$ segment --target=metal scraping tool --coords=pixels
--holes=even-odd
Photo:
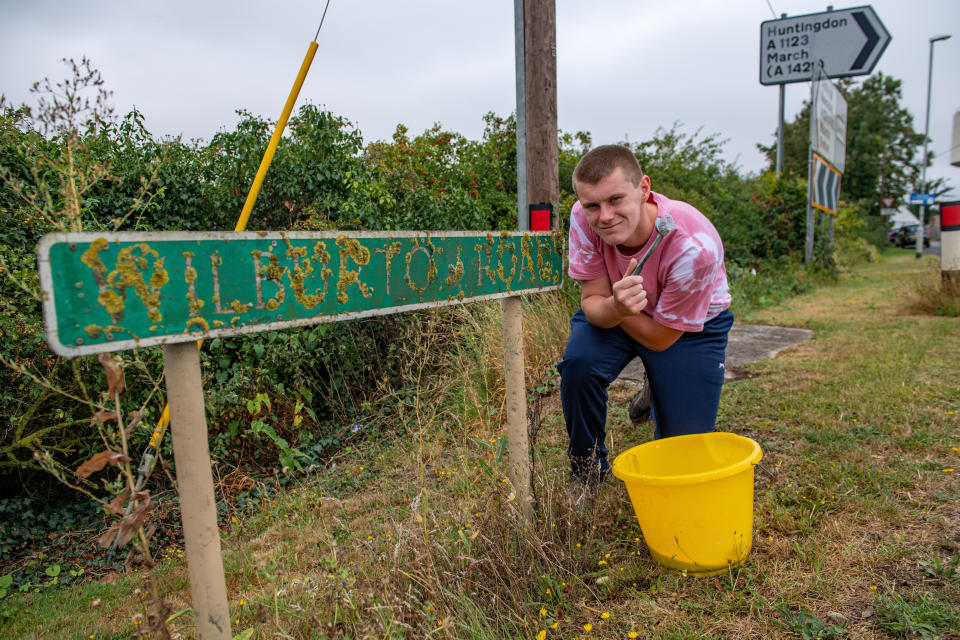
[[[655,218],[654,225],[657,236],[654,240],[653,244],[644,252],[635,268],[630,275],[640,275],[644,265],[658,246],[664,237],[670,234],[675,228],[675,223],[672,217],[668,213]]]

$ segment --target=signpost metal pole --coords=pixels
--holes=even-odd
[[[776,172],[778,176],[782,173],[782,164],[784,149],[784,132],[785,110],[785,83],[780,83],[779,86],[778,126],[776,164]],[[782,13],[781,18],[787,18],[787,13]]]
[[[228,640],[232,638],[229,610],[216,513],[216,503],[209,450],[198,347],[194,341],[163,345],[164,372],[171,415],[171,430],[184,536],[184,544],[198,637],[202,640]]]
[[[813,175],[813,148],[811,144],[808,151],[808,192],[806,216],[806,231],[804,261],[809,266],[812,262],[813,254],[815,219],[814,209],[812,205],[814,184]],[[810,75],[811,87],[810,114],[810,140],[814,140],[815,130],[815,122],[814,111],[817,103],[816,98],[817,83],[815,82],[819,68],[816,60]]]
[[[532,473],[530,463],[527,417],[524,355],[523,350],[522,305],[519,297],[508,297],[501,300],[502,320],[502,334],[504,354],[505,402],[509,452],[510,476],[515,496],[519,501],[522,517],[526,523],[533,519],[531,488]],[[525,0],[514,0],[517,110],[516,132],[517,164],[517,208],[518,230],[528,230],[527,205],[526,128],[527,124],[526,65],[526,37]]]
[[[776,159],[776,172],[779,176],[782,172],[782,164],[784,144],[784,128],[785,96],[785,84],[779,84],[779,91],[778,126],[778,133]]]
[[[946,40],[950,38],[950,35],[941,35],[930,38],[929,43],[929,55],[928,78],[926,113],[924,136],[924,149],[922,169],[921,186],[920,193],[927,193],[927,185],[925,176],[928,162],[928,151],[930,108],[932,84],[932,74],[934,47],[935,42]],[[915,257],[918,259],[922,257],[923,250],[924,228],[925,224],[926,200],[921,205],[917,232]]]

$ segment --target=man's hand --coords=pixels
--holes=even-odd
[[[647,305],[646,291],[643,287],[643,280],[641,276],[630,275],[637,264],[637,259],[632,258],[627,268],[626,274],[623,278],[612,285],[613,304],[618,314],[624,317],[638,315]]]

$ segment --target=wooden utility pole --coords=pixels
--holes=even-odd
[[[555,0],[523,0],[525,36],[524,40],[525,92],[526,99],[525,118],[526,175],[527,203],[553,203],[555,212],[558,205],[559,179],[558,175],[557,116],[556,19]]]

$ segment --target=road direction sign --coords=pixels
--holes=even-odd
[[[835,78],[870,74],[892,38],[870,5],[853,8],[785,18],[762,22],[760,30],[760,84],[767,85],[810,81],[816,59],[822,59],[828,77]]]
[[[55,233],[44,236],[38,246],[39,263],[47,341],[53,351],[66,357],[222,336],[244,334],[556,289],[561,284],[564,238],[557,232],[388,232],[253,232]]]
[[[914,205],[923,205],[930,206],[935,203],[935,194],[911,193],[909,196],[909,204]]]

